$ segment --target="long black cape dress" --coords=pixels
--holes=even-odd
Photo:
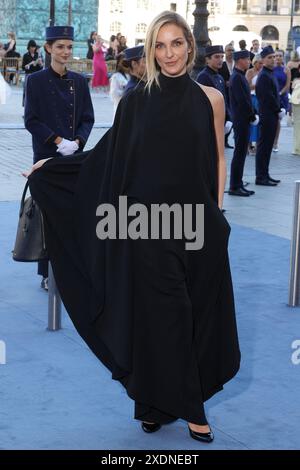
[[[150,94],[142,89],[131,92],[120,103],[113,126],[92,150],[77,156],[52,159],[29,177],[31,193],[45,214],[47,244],[57,284],[64,304],[78,332],[97,356],[112,371],[112,377],[123,384],[129,396],[135,400],[135,418],[163,423],[167,423],[179,418],[198,424],[206,424],[202,403],[223,388],[223,384],[238,372],[240,360],[231,277],[227,249],[230,227],[217,205],[217,155],[212,108],[205,92],[186,74],[175,79],[160,75],[160,88],[154,86]],[[102,202],[114,204],[117,209],[119,195],[127,195],[129,203],[140,202],[147,206],[151,203],[205,204],[205,234],[204,247],[197,251],[185,251],[184,240],[99,240],[96,235],[96,208]]]

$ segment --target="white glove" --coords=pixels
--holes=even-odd
[[[260,120],[258,115],[255,115],[255,120],[251,122],[251,125],[256,126],[258,125]]]
[[[285,116],[286,114],[286,110],[283,108],[281,108],[281,110],[278,114],[279,120],[282,120]]]
[[[61,153],[64,156],[71,155],[75,153],[79,148],[77,142],[68,140],[66,139],[62,139],[62,141],[56,146],[58,147],[57,152]]]
[[[224,134],[226,135],[231,131],[233,124],[231,121],[226,121],[225,123],[224,130]]]

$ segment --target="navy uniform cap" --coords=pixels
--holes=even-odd
[[[262,58],[268,57],[267,56],[275,53],[273,47],[271,46],[267,46],[263,48],[260,54],[261,55],[261,59]]]
[[[144,45],[141,45],[125,49],[124,52],[124,60],[128,62],[132,60],[137,60],[141,59],[144,55]]]
[[[224,50],[222,45],[215,45],[211,46],[207,46],[205,49],[205,55],[206,57],[210,56],[214,54],[224,54]]]
[[[233,59],[236,61],[240,60],[238,59],[250,58],[250,52],[246,50],[243,50],[239,51],[235,51],[233,55]]]
[[[46,28],[46,41],[50,41],[54,40],[63,39],[74,40],[74,27],[72,26],[51,26]]]

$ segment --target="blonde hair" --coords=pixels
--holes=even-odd
[[[147,80],[146,81],[146,87],[149,92],[153,84],[156,83],[159,87],[159,82],[158,77],[160,72],[160,68],[155,58],[155,48],[158,34],[161,27],[167,24],[173,24],[179,27],[183,30],[184,36],[191,51],[188,53],[187,68],[188,73],[192,70],[194,64],[196,53],[196,45],[194,37],[188,24],[184,18],[176,12],[168,11],[164,11],[154,18],[148,28],[146,38],[145,45],[146,67]]]
[[[254,58],[252,60],[252,64],[253,66],[258,62],[262,60],[260,53],[256,54],[255,54]]]
[[[7,34],[12,40],[16,40],[16,34],[13,32],[8,32]]]

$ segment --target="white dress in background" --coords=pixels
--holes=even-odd
[[[296,79],[293,83],[293,89],[290,101],[292,105],[292,112],[294,129],[293,134],[293,154],[296,155],[300,155],[300,79]]]
[[[110,98],[112,99],[114,106],[114,117],[118,104],[122,97],[130,76],[117,72],[112,75],[110,82]]]
[[[255,87],[256,85],[258,77],[259,74],[257,74],[252,78],[251,82],[252,86],[254,86]],[[256,93],[255,88],[252,90],[251,89],[251,94],[256,95]]]
[[[10,95],[11,91],[10,87],[6,82],[3,77],[1,73],[0,74],[0,104],[6,104],[7,100]]]

